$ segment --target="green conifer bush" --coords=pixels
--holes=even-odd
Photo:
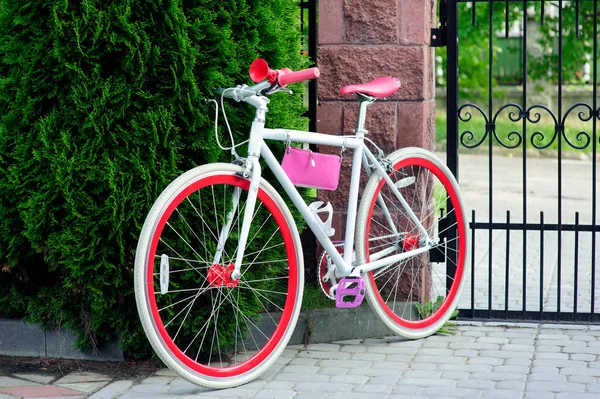
[[[215,97],[214,89],[249,82],[247,71],[252,60],[261,55],[274,67],[305,68],[300,52],[298,5],[290,0],[0,0],[0,317],[19,317],[51,327],[62,326],[78,333],[77,346],[90,349],[117,332],[124,350],[133,356],[147,356],[147,347],[135,309],[132,274],[136,243],[143,221],[154,200],[172,179],[193,166],[209,162],[230,160],[230,155],[218,148],[214,136],[214,106],[203,99]],[[267,125],[300,128],[304,126],[300,96],[274,95]],[[247,105],[227,104],[228,113],[237,140],[242,141],[247,134],[252,110]]]

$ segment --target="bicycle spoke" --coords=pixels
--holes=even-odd
[[[281,295],[287,295],[287,292],[279,292],[270,290],[260,289],[248,287],[240,286],[238,285],[239,288],[243,288],[252,290],[253,291],[269,293]]]
[[[207,250],[205,245],[204,244],[203,240],[200,239],[194,230],[189,224],[186,219],[181,213],[179,210],[179,207],[175,209],[180,218],[185,224],[194,236],[198,241],[204,248],[206,253]],[[206,261],[207,258],[203,259],[199,254],[197,254],[200,259]],[[188,197],[187,201],[191,203],[191,202]]]
[[[271,314],[263,303],[258,296],[259,295],[265,299],[272,305],[276,307],[279,311],[283,311],[283,309],[277,305],[268,298],[256,290],[250,288],[265,312],[266,312],[269,317],[274,322],[272,323],[276,324],[275,320],[272,318]]]
[[[233,302],[233,301],[229,300],[229,301],[232,305],[233,306],[237,308],[239,313],[242,317],[246,323],[246,324],[256,346],[257,347],[259,346],[256,342],[251,331],[251,330],[248,325],[248,322],[266,339],[268,340],[270,337],[265,334],[253,321],[244,314],[241,311]]]
[[[386,302],[388,302],[391,295],[398,286],[398,278],[400,273],[400,269],[397,269],[393,272],[392,272],[388,281],[394,281],[395,283],[394,288],[391,289],[389,293],[387,299],[386,297]],[[395,274],[396,278],[394,279],[392,279],[394,276]]]
[[[260,254],[264,249],[271,241],[278,231],[275,231],[266,242],[263,247],[264,248],[257,252],[259,252],[254,258],[248,265],[244,270],[241,275],[245,274],[254,263]]]
[[[194,259],[177,257],[173,257],[169,256],[169,261],[174,261],[172,260],[179,261],[183,261],[187,263],[206,263],[205,261]],[[196,269],[208,268],[210,266],[200,266]],[[161,259],[161,255],[155,255],[155,259]],[[196,268],[192,268],[194,269],[185,269],[188,270],[195,270]],[[154,273],[157,274],[159,273]]]
[[[254,235],[251,239],[247,241],[246,246],[246,248],[250,246],[255,238],[259,234],[266,223],[270,218],[271,216],[270,214],[269,216],[263,223],[256,231]],[[260,203],[256,208],[254,214],[252,218],[253,221],[256,220],[259,209],[262,205],[262,203]],[[233,263],[233,259],[235,259],[236,258],[239,247],[237,247],[233,255],[232,260],[230,263]]]
[[[380,222],[376,219],[378,218],[373,218],[372,221],[376,223],[383,228],[387,230],[390,234],[393,233],[392,229],[391,229],[384,225]]]
[[[216,336],[217,343],[217,347],[219,358],[219,363],[221,367],[223,366],[220,346],[219,337],[217,329],[218,323],[221,307],[219,306],[216,317],[214,325],[213,345],[211,345],[211,352],[212,354],[212,349],[214,346],[214,339]],[[209,354],[209,358],[208,365],[210,366],[211,361],[211,357]],[[222,294],[220,290],[218,291]]]
[[[208,332],[209,323],[215,313],[217,308],[220,308],[222,304],[232,291],[226,295],[224,297],[219,303],[217,307],[216,302],[214,299],[213,292],[211,290],[211,299],[213,303],[211,313],[207,319],[203,326],[194,337],[186,348],[183,352],[186,353],[187,351],[192,345],[196,339],[204,329],[205,331],[202,339],[199,346],[195,361],[197,361],[203,346],[204,341],[206,337],[206,333]],[[221,294],[220,290],[217,290],[220,298]]]
[[[198,267],[194,267],[191,263],[186,261],[180,254],[161,238],[159,241],[164,244],[174,253],[181,259],[182,259],[194,270],[200,275],[202,275]]]
[[[195,294],[188,297],[178,301],[174,303],[158,309],[159,312],[163,311],[181,303],[191,299],[197,296],[197,294]]]
[[[238,331],[240,332],[239,336],[241,337],[243,335],[241,332],[239,325],[239,312],[235,308],[232,301],[230,301],[234,315],[235,315],[235,329],[234,350],[234,355],[233,359],[234,363],[236,362],[237,352],[238,335]],[[237,301],[239,305],[239,290],[237,290]],[[244,346],[244,354],[246,351],[245,346],[243,340],[242,341],[242,346]]]
[[[177,331],[173,337],[173,340],[176,340],[178,335],[182,328],[189,315],[190,312],[196,300],[199,296],[199,294],[198,293],[190,303],[191,304],[185,306],[189,308],[188,309],[185,316],[178,329],[177,330]],[[174,320],[177,316],[173,319]],[[167,327],[166,325],[165,328]]]
[[[253,252],[245,254],[245,257],[248,257],[256,254],[260,254],[262,252],[279,247],[283,246],[286,244],[283,242],[276,244],[269,247],[261,248],[260,250]]]
[[[391,273],[390,274],[384,284],[379,289],[379,291],[384,291],[387,285],[391,280],[395,272],[395,271]]]
[[[197,288],[189,288],[191,289],[186,289],[170,290],[166,293],[176,293],[185,292],[196,291],[199,289]],[[206,292],[210,290],[216,289],[216,287],[208,286],[202,291],[202,293]]]
[[[219,224],[218,219],[218,214],[216,208],[216,204],[214,190],[214,186],[211,185],[212,200],[215,218],[215,227],[217,230],[217,236],[220,236]],[[218,243],[218,238],[217,241]]]
[[[202,216],[201,214],[189,199],[190,198],[186,198],[188,202],[194,210],[197,216],[199,216],[204,230],[204,226],[208,227],[209,231],[214,239],[218,244],[219,240],[220,234],[216,210],[216,205],[214,202],[214,189],[213,191],[213,203],[215,210],[215,227],[217,230],[217,235],[214,234],[213,230],[208,224]],[[225,250],[225,248],[223,248],[223,254],[227,256],[227,254]],[[204,244],[202,245],[204,246],[206,251],[208,252],[208,250]],[[212,187],[211,185],[211,189],[212,191]]]
[[[181,236],[171,225],[168,221],[167,223],[167,227],[168,225],[178,237],[183,240],[184,243],[197,255],[199,259],[202,259],[200,255],[197,252],[186,239]]]
[[[200,220],[204,222],[204,219],[202,211],[202,205],[201,190],[197,190],[199,203],[200,213],[199,211]],[[206,241],[205,223],[201,223],[202,233],[204,240],[201,241],[204,242]],[[205,259],[209,259],[208,250],[205,245],[203,245],[205,252]],[[193,209],[194,207],[190,200],[190,204],[192,204]]]
[[[186,272],[191,271],[196,271],[199,269],[207,269],[210,267],[208,266],[203,266],[196,268],[192,268],[176,270],[169,270],[169,274],[174,274]],[[152,274],[155,276],[160,276],[160,272],[156,272]],[[169,258],[169,261],[173,259],[171,258]]]
[[[286,280],[289,279],[289,276],[283,276],[279,277],[271,278],[252,280],[244,280],[245,283],[251,283],[267,281],[281,280],[284,279]]]
[[[392,263],[391,265],[385,266],[380,269],[377,270],[377,273],[374,273],[373,276],[375,279],[382,275],[383,274],[391,268],[396,266],[399,264],[395,263]],[[405,262],[407,261],[402,261]]]

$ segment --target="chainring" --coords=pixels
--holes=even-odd
[[[334,265],[326,251],[323,251],[320,256],[318,262],[318,279],[319,285],[325,295],[331,300],[335,300],[335,296],[331,296],[330,290],[333,286],[337,284],[337,280],[335,276],[334,270],[330,270],[331,268],[335,269],[335,265]],[[343,254],[343,244],[335,244],[336,248],[340,254]],[[323,280],[326,279],[327,281]]]

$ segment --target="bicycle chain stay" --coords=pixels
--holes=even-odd
[[[328,292],[332,285],[336,285],[337,281],[335,274],[335,268],[336,268],[328,254],[324,249],[318,259],[317,268],[317,278],[322,292],[330,299],[334,300],[337,299]],[[405,235],[393,234],[368,239],[371,242],[397,237],[399,241],[403,239]],[[343,241],[338,243],[334,243],[334,248],[340,248],[344,246]],[[326,267],[326,272],[321,278],[321,268]],[[323,278],[327,278],[327,281],[323,281]],[[339,252],[343,255],[343,250]]]

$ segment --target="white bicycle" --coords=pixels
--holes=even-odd
[[[185,173],[173,181],[158,198],[148,215],[140,235],[135,262],[135,291],[138,310],[144,330],[155,351],[167,366],[191,382],[214,388],[232,387],[249,382],[266,370],[284,350],[294,330],[301,306],[304,284],[302,247],[294,218],[280,194],[261,174],[262,159],[327,253],[320,265],[319,279],[325,294],[334,299],[338,307],[357,307],[365,295],[372,309],[386,326],[401,336],[419,338],[433,334],[450,318],[456,307],[466,271],[467,243],[466,221],[458,185],[447,167],[430,152],[417,148],[400,149],[386,156],[367,136],[365,125],[367,109],[376,99],[392,95],[400,86],[400,81],[390,77],[379,78],[369,83],[343,87],[341,94],[356,93],[360,104],[357,130],[353,136],[337,136],[293,130],[264,128],[270,94],[286,91],[285,85],[319,77],[317,68],[295,72],[285,69],[273,71],[260,58],[251,65],[251,78],[259,84],[218,90],[221,97],[250,104],[257,109],[250,133],[247,157],[237,157],[232,164],[219,163],[200,166]],[[285,142],[293,142],[332,146],[353,151],[345,235],[342,252],[331,240],[331,206],[320,203],[306,204],[290,178],[290,169],[284,170],[267,144],[267,140]],[[307,151],[309,162],[316,172],[307,178],[317,181],[331,170],[319,169],[320,155]],[[361,169],[369,178],[358,204]]]

